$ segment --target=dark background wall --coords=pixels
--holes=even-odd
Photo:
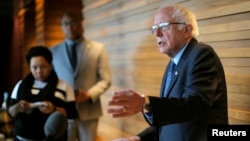
[[[9,75],[7,75],[10,70],[10,61],[11,57],[10,56],[10,51],[12,46],[12,42],[13,24],[14,20],[13,18],[14,10],[14,6],[12,1],[6,0],[1,0],[0,3],[0,22],[1,20],[0,27],[0,64],[1,68],[0,79],[0,104],[2,101],[2,95],[4,91],[9,91],[11,86],[9,84]]]

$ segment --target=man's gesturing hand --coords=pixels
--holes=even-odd
[[[109,113],[113,116],[111,117],[125,117],[133,115],[142,111],[143,106],[145,101],[145,97],[144,96],[137,93],[131,90],[124,90],[122,91],[117,91],[113,92],[113,95],[111,99],[108,103],[109,107],[110,106],[107,111]],[[114,106],[116,107],[111,107]]]

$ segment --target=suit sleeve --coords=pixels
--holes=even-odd
[[[190,51],[185,62],[181,65],[182,69],[179,70],[179,75],[175,83],[170,92],[170,94],[167,98],[149,97],[151,107],[151,111],[153,116],[153,126],[160,126],[175,123],[186,122],[195,120],[207,117],[211,119],[210,117],[215,118],[212,122],[215,123],[219,120],[222,121],[224,114],[222,109],[226,108],[224,103],[226,103],[225,88],[223,81],[223,76],[222,72],[223,72],[222,66],[217,56],[211,48],[205,47],[196,47],[195,50]],[[217,109],[216,111],[212,111],[213,109]]]
[[[156,134],[156,128],[153,126],[151,126],[145,129],[141,132],[138,134],[136,135],[140,137],[141,141],[156,141],[156,137],[158,137],[154,134]]]
[[[98,81],[87,91],[91,94],[91,98],[92,102],[94,102],[98,100],[101,94],[102,94],[110,87],[111,83],[111,75],[110,71],[108,58],[105,50],[103,46],[102,47],[99,55],[98,66]]]

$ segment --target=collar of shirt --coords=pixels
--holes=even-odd
[[[66,39],[66,44],[69,46],[73,45],[74,43],[79,44],[82,40],[83,39],[71,40],[67,38]]]
[[[173,59],[172,57],[172,62],[173,60],[176,65],[177,65],[184,51],[189,43],[187,43],[177,54]]]
[[[38,88],[44,88],[47,84],[49,82],[43,82],[38,80],[34,80],[34,82],[33,86],[37,87]]]

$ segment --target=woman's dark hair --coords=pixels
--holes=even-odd
[[[53,63],[52,62],[52,54],[48,48],[44,46],[34,46],[32,47],[31,47],[26,55],[26,61],[28,64],[29,65],[30,65],[30,61],[32,57],[42,56],[46,59],[49,64]]]

